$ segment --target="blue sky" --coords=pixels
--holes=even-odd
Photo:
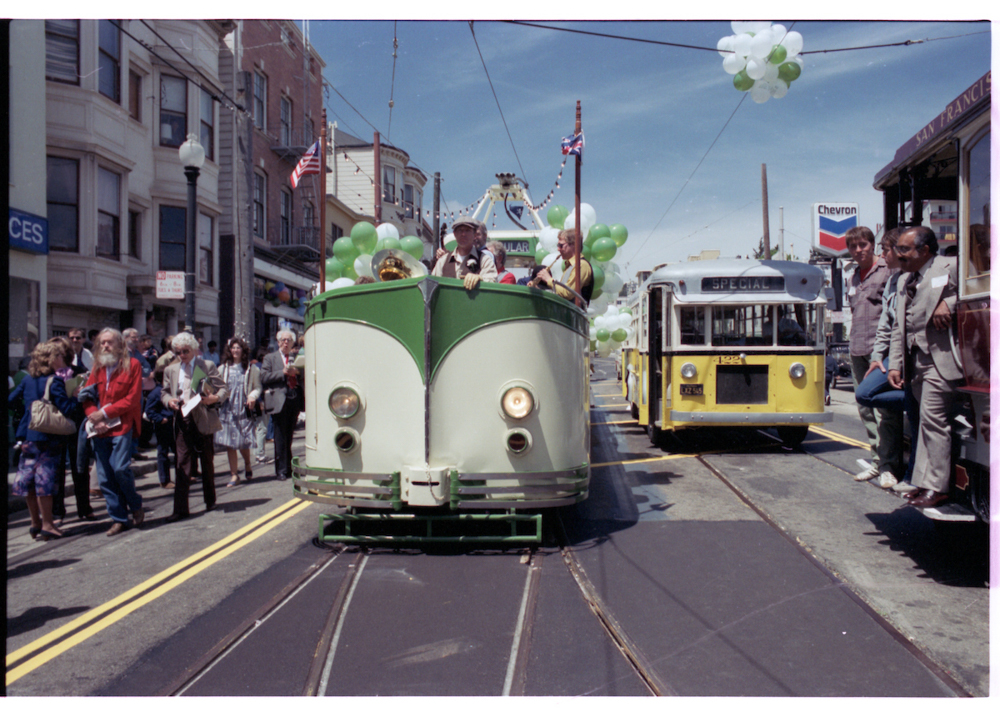
[[[459,209],[477,200],[499,172],[513,172],[527,180],[536,204],[553,188],[562,160],[559,141],[573,129],[576,101],[580,99],[586,143],[582,177],[582,200],[595,208],[598,222],[625,224],[630,237],[615,259],[630,274],[658,263],[681,260],[704,249],[719,249],[725,257],[752,252],[762,235],[761,164],[767,165],[771,243],[779,239],[779,206],[784,208],[785,249],[807,259],[811,230],[810,208],[814,202],[858,202],[861,222],[873,227],[881,221],[881,196],[872,187],[872,179],[900,146],[990,68],[990,22],[796,22],[773,18],[804,36],[805,69],[784,98],[756,104],[735,89],[718,53],[561,32],[492,21],[475,21],[473,35],[466,21],[309,21],[310,38],[326,62],[325,77],[357,111],[331,91],[327,102],[328,118],[347,132],[370,140],[374,126],[429,176],[440,171],[447,208]],[[711,48],[732,31],[728,22],[554,22],[548,25]],[[574,187],[570,162],[553,202],[572,208]],[[809,51],[951,37],[915,45],[814,54]],[[514,229],[501,210],[496,226]],[[393,35],[399,42],[393,81]],[[425,193],[425,210],[432,207],[431,183]]]

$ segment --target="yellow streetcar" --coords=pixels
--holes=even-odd
[[[645,427],[653,443],[659,442],[662,432],[701,427],[775,427],[784,443],[797,446],[805,437],[810,425],[832,421],[832,414],[824,408],[825,351],[824,312],[827,302],[824,292],[824,274],[820,268],[800,262],[741,260],[690,261],[658,269],[641,285],[633,310],[634,345],[626,349],[623,373],[623,391],[639,424]]]

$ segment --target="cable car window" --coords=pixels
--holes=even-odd
[[[705,307],[699,307],[681,306],[680,311],[681,343],[689,345],[703,345],[706,343],[705,338]]]

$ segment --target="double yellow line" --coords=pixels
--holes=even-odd
[[[283,522],[309,507],[311,503],[294,499],[214,544],[163,571],[119,596],[6,656],[6,682],[8,686],[25,675],[115,623],[141,607],[164,595],[196,575],[262,536]]]

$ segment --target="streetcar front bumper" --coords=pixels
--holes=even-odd
[[[812,424],[832,422],[833,418],[833,412],[802,413],[796,412],[785,413],[767,412],[685,412],[673,410],[670,414],[670,420],[676,424],[711,425],[759,425],[763,426]]]

